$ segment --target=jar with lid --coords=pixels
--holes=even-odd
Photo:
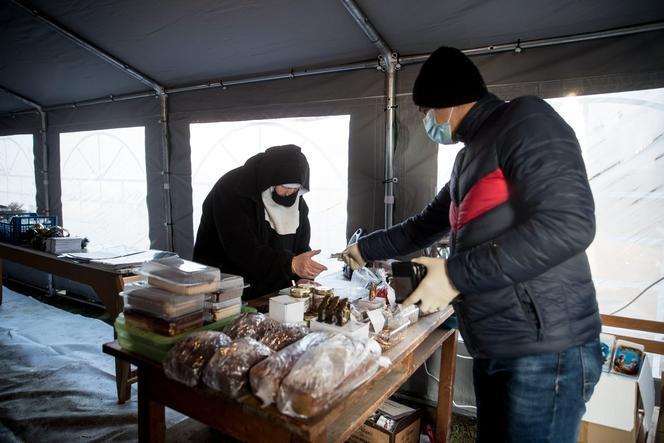
[[[318,309],[319,305],[327,295],[334,296],[334,289],[329,287],[322,286],[318,286],[313,289],[312,304],[314,310]]]

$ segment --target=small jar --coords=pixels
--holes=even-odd
[[[327,295],[334,296],[334,289],[329,287],[319,286],[320,287],[315,287],[313,291],[312,302],[313,309],[317,310],[321,303]]]
[[[309,298],[311,295],[311,289],[297,286],[295,286],[290,289],[290,294],[292,297],[299,298]]]
[[[320,295],[324,296],[329,295],[333,296],[334,294],[334,289],[329,287],[321,286],[317,286],[319,287],[314,287],[313,290],[315,295]]]

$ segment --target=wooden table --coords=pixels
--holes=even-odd
[[[308,420],[293,419],[279,413],[273,405],[262,409],[259,400],[252,395],[246,395],[236,401],[205,388],[192,388],[165,377],[161,365],[139,355],[122,350],[116,341],[103,345],[104,352],[128,361],[137,366],[138,374],[138,422],[139,442],[162,442],[165,438],[164,408],[167,406],[243,441],[262,442],[309,441],[344,441],[430,357],[436,350],[442,346],[436,432],[438,441],[446,443],[450,426],[458,331],[439,328],[452,312],[452,307],[444,311],[421,318],[417,323],[409,328],[404,340],[383,354],[393,360],[390,368],[382,368],[368,381],[327,412]]]
[[[33,249],[0,242],[0,305],[2,301],[2,263],[5,259],[40,271],[59,276],[84,284],[91,286],[106,308],[112,319],[116,318],[123,308],[122,298],[118,295],[124,285],[124,278],[123,274],[90,264],[80,263],[67,259],[59,258],[55,255]],[[123,403],[130,398],[130,369],[129,364],[122,360],[116,359],[116,380],[119,403]]]

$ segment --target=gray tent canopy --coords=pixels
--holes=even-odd
[[[659,0],[633,2],[509,0],[499,2],[364,0],[278,0],[266,2],[195,0],[190,2],[160,1],[0,0],[0,135],[34,133],[38,209],[62,216],[59,179],[59,133],[131,125],[145,125],[150,235],[152,246],[172,250],[189,257],[193,241],[189,124],[195,122],[342,114],[350,114],[348,232],[360,226],[370,229],[384,226],[384,178],[391,175],[400,178],[394,189],[396,201],[395,222],[419,210],[435,193],[435,146],[426,140],[408,96],[421,61],[441,44],[469,50],[493,91],[506,99],[526,93],[547,97],[664,87],[664,3]],[[392,117],[400,135],[395,146],[385,149]],[[392,97],[381,66],[396,69]],[[393,152],[392,175],[383,167]]]

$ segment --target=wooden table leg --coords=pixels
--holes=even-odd
[[[144,369],[139,366],[138,371],[138,430],[139,442],[165,442],[165,409],[164,405],[151,399],[149,394],[151,389],[150,385],[149,373]]]
[[[438,395],[437,410],[436,437],[436,442],[447,443],[451,425],[452,407],[457,347],[458,335],[458,331],[456,331],[443,341],[441,348],[440,368],[439,377],[440,378]]]
[[[110,282],[107,278],[106,280],[97,282],[92,286],[94,291],[105,306],[108,313],[113,321],[123,309],[123,301],[119,294],[123,289],[123,280],[119,275],[115,275]],[[123,404],[131,398],[130,367],[129,363],[116,358],[115,363],[116,387],[119,404]],[[117,334],[114,330],[114,338],[117,339]]]
[[[118,403],[123,404],[131,398],[131,385],[129,381],[130,375],[130,364],[116,357],[115,360],[116,389],[117,389]]]

